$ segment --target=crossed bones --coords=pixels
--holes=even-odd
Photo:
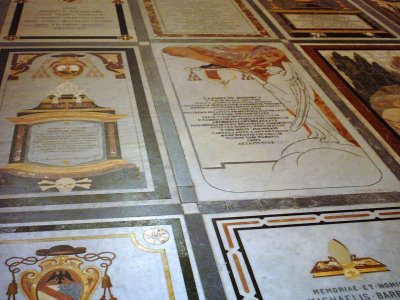
[[[58,179],[55,181],[43,180],[39,182],[38,183],[41,190],[42,191],[46,191],[54,188],[61,192],[68,192],[72,191],[75,187],[79,187],[85,189],[90,189],[92,180],[88,178],[84,178],[79,180],[75,180],[71,178],[60,178],[62,179]]]

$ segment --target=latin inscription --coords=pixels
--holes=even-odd
[[[372,27],[364,21],[357,15],[323,14],[285,14],[284,16],[293,24],[296,29],[354,29],[365,30],[372,29]]]
[[[232,1],[233,0],[222,0],[218,1],[208,0],[183,1],[173,0],[165,1],[155,0],[155,3],[165,28],[166,33],[202,33],[243,34],[251,34],[257,32],[252,28],[249,23]]]
[[[277,139],[289,131],[289,127],[290,121],[288,116],[281,113],[287,111],[279,103],[263,99],[258,96],[250,96],[246,97],[205,97],[204,101],[200,101],[190,105],[184,105],[185,114],[190,115],[196,115],[195,121],[189,125],[193,128],[196,127],[204,127],[210,129],[212,134],[227,140],[237,141],[237,145],[251,145],[272,144],[276,143]]]
[[[77,165],[82,163],[94,161],[102,159],[104,154],[104,141],[102,129],[102,125],[98,123],[75,121],[67,122],[54,122],[35,125],[31,127],[28,145],[28,152],[27,157],[30,162],[41,163],[51,165]]]

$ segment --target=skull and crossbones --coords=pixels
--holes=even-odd
[[[311,37],[316,38],[321,38],[326,37],[326,34],[324,33],[316,32],[312,32],[310,33]]]
[[[72,178],[60,178],[55,181],[43,180],[39,182],[38,183],[41,190],[42,191],[46,191],[50,189],[58,189],[58,191],[63,192],[68,192],[72,191],[75,187],[79,187],[85,189],[90,189],[92,180],[88,178],[84,178],[79,180],[76,180]]]

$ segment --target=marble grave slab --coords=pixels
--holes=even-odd
[[[153,38],[249,38],[269,38],[274,37],[273,33],[265,23],[257,14],[247,0],[221,0],[217,2],[212,0],[193,0],[189,1],[169,0],[141,0],[139,3],[141,7],[146,26]]]
[[[337,299],[344,300],[398,299],[400,295],[400,266],[398,262],[400,211],[398,207],[389,208],[357,209],[319,211],[270,213],[253,213],[208,215],[204,217],[214,253],[228,299],[266,299],[277,300],[282,299],[305,300]]]
[[[3,78],[1,87],[0,124],[2,132],[0,139],[0,200],[12,206],[12,199],[30,197],[33,206],[37,196],[42,198],[40,204],[75,203],[78,199],[69,196],[87,195],[77,203],[128,200],[144,200],[171,199],[175,194],[169,170],[166,152],[142,65],[136,48],[123,49],[109,48],[57,48],[1,50],[2,70]],[[44,199],[51,196],[56,198]]]
[[[96,220],[90,222],[72,221],[67,223],[37,224],[33,226],[0,227],[0,271],[2,275],[0,279],[0,289],[3,297],[15,295],[17,300],[28,299],[141,299],[146,300],[155,299],[204,299],[203,293],[183,219],[179,217],[162,217],[157,219],[151,218],[125,219],[104,221]]]
[[[128,41],[137,41],[129,8],[127,1],[98,0],[94,1],[86,0],[36,0],[34,1],[11,1],[1,33],[1,38],[3,42],[8,41],[14,43],[21,41],[39,42],[44,41],[58,42],[63,41],[105,41],[109,42]]]
[[[276,26],[285,34],[287,38],[343,38],[360,39],[383,38],[391,38],[395,37],[394,33],[380,24],[370,15],[364,11],[353,2],[346,0],[313,0],[309,1],[285,0],[260,0],[256,2],[269,18],[275,21]]]
[[[333,87],[340,91],[350,103],[377,132],[391,147],[399,156],[400,153],[400,111],[398,103],[400,94],[400,47],[396,45],[392,45],[370,44],[366,45],[320,44],[314,45],[301,45],[300,48],[305,52],[308,57],[331,82]]]
[[[159,44],[153,46],[155,55],[169,99],[173,115],[200,201],[271,198],[278,196],[303,196],[398,190],[400,184],[323,92],[311,79],[282,44],[271,43],[267,44],[237,44],[177,45]]]

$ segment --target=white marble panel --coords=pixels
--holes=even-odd
[[[138,173],[133,172],[122,179],[126,181],[132,177],[131,181],[121,185],[121,179],[107,179],[95,187],[95,179],[89,190],[75,189],[66,194],[53,188],[40,192],[38,182],[44,178],[34,174],[30,182],[26,184],[29,190],[23,191],[8,179],[0,185],[0,197],[42,196],[64,195],[154,192],[157,188],[153,182],[153,176],[161,176],[162,180],[168,180],[169,185],[173,184],[170,172],[164,175],[162,167],[159,173],[152,175],[146,144],[146,140],[155,139],[156,143],[151,142],[156,148],[151,162],[162,165],[169,169],[167,155],[163,145],[160,127],[157,122],[151,96],[139,56],[134,57],[134,49],[129,49],[129,58],[125,51],[82,49],[58,51],[43,49],[39,51],[34,49],[23,53],[10,51],[1,88],[2,96],[0,102],[0,123],[2,133],[0,139],[0,168],[7,166],[10,162],[15,124],[9,119],[16,117],[22,111],[30,112],[50,95],[58,93],[60,89],[77,88],[98,106],[106,109],[99,111],[100,115],[111,111],[111,117],[115,115],[118,132],[115,132],[116,149],[120,146],[121,158],[126,165],[135,167]],[[25,163],[31,163],[37,166],[57,167],[61,173],[63,167],[74,166],[79,167],[106,161],[116,157],[108,157],[106,147],[113,147],[108,144],[110,140],[106,133],[106,123],[98,122],[100,131],[96,145],[87,143],[85,151],[79,152],[78,148],[83,146],[73,135],[63,140],[64,146],[54,145],[51,154],[43,152],[39,140],[45,139],[49,124],[64,125],[63,121],[55,118],[52,123],[35,124],[30,127],[25,150]],[[81,65],[81,73],[65,78],[56,72],[55,67],[61,62],[75,66]],[[25,65],[22,71],[17,74],[12,69],[25,64],[25,57],[34,59]],[[88,120],[73,121],[64,126],[79,126]],[[87,108],[75,110],[78,119],[86,113]],[[94,129],[85,131],[85,138],[94,138]],[[73,141],[77,149],[73,150],[64,145]],[[79,173],[73,177],[76,181],[93,175],[80,176]],[[129,66],[128,60],[137,62],[139,67]],[[151,134],[145,137],[143,133],[143,125]],[[54,181],[59,178],[45,176],[44,179]],[[64,117],[63,110],[59,110],[58,118]],[[161,199],[170,199],[171,195],[165,194]],[[159,196],[151,196],[152,200],[160,199]],[[138,99],[136,93],[145,94]],[[108,174],[103,172],[92,176]],[[131,68],[135,69],[131,78]],[[0,173],[8,173],[3,169]],[[113,188],[113,182],[118,185]],[[145,118],[143,114],[151,116]]]
[[[229,200],[281,196],[298,196],[399,190],[398,181],[321,90],[281,44],[186,45],[178,46],[165,44],[153,46],[181,140],[195,185],[199,200]]]
[[[22,41],[48,41],[73,40],[114,41],[128,40],[135,41],[136,37],[129,8],[127,3],[123,1],[97,0],[95,2],[88,0],[36,0],[35,2],[25,1],[12,1],[9,7],[3,29],[1,34],[3,41],[17,42]]]
[[[139,0],[145,23],[152,37],[159,38],[252,38],[262,37],[267,38],[274,36],[272,32],[249,4],[246,0],[221,0],[217,2],[210,0],[190,0],[186,1],[174,0]]]
[[[49,295],[61,293],[73,296],[72,284],[79,285],[80,281],[86,275],[95,273],[93,291],[89,299],[100,299],[104,293],[102,281],[108,275],[112,283],[111,292],[115,299],[130,299],[133,294],[136,299],[205,299],[199,279],[197,269],[182,218],[178,217],[166,217],[162,218],[150,218],[115,220],[106,224],[98,222],[69,222],[68,224],[46,225],[44,232],[41,226],[36,227],[38,231],[26,232],[21,228],[19,233],[1,233],[0,254],[1,267],[0,290],[5,294],[8,286],[12,279],[11,271],[19,270],[15,273],[18,289],[17,300],[26,299],[30,278],[22,280],[28,269],[36,274],[37,281],[30,287],[34,292],[36,287],[45,300]],[[62,245],[66,245],[63,255],[41,254],[35,251],[42,249],[50,249]],[[66,270],[58,283],[56,279],[48,279],[59,270]],[[79,272],[87,268],[92,268],[91,272]],[[77,259],[78,266],[73,265],[73,259]],[[83,248],[76,256],[73,252]],[[48,267],[48,262],[52,263],[52,267]],[[106,296],[111,297],[106,290]],[[70,275],[75,282],[71,282]],[[28,258],[25,262],[22,258]],[[81,291],[86,289],[81,287]]]
[[[252,213],[210,215],[205,217],[206,225],[223,282],[229,299],[294,299],[298,300],[315,299],[397,299],[400,291],[398,253],[400,247],[398,230],[400,212],[398,208],[392,208],[345,210],[305,211],[294,213],[287,212],[277,213]],[[348,275],[344,276],[344,270],[348,270]]]

